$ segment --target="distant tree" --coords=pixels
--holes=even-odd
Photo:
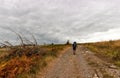
[[[52,47],[54,44],[55,43],[51,43]]]
[[[70,43],[68,39],[66,43],[68,46]]]
[[[44,41],[44,46],[46,46],[46,43]]]

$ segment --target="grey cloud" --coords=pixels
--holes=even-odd
[[[0,2],[1,6],[0,4],[0,39],[2,39],[9,40],[13,42],[15,41],[16,43],[16,38],[15,34],[8,30],[8,28],[12,29],[17,32],[22,34],[30,39],[31,39],[30,34],[29,32],[33,33],[37,39],[39,43],[45,43],[43,42],[50,43],[54,42],[57,43],[62,43],[68,40],[66,39],[68,39],[71,41],[77,40],[79,42],[83,42],[81,41],[87,42],[91,40],[98,41],[102,38],[101,37],[96,39],[92,34],[98,33],[106,33],[111,29],[117,29],[119,26],[119,20],[120,22],[119,15],[120,11],[119,7],[118,0],[108,0],[110,1],[104,0],[99,1],[97,0],[89,0],[91,1],[85,0],[60,0],[45,0],[47,1],[41,0],[36,0],[38,1],[30,0],[4,0],[4,5],[3,2]],[[109,37],[108,40],[110,39]]]

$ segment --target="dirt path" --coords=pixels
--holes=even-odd
[[[46,67],[43,71],[38,74],[37,78],[106,78],[104,76],[100,69],[101,69],[100,66],[106,66],[106,63],[105,63],[100,59],[95,56],[92,52],[86,50],[84,47],[80,46],[79,46],[76,52],[76,55],[73,55],[72,53],[72,49],[70,48],[57,59],[52,63]],[[120,73],[118,69],[117,70],[118,73],[117,76],[113,77],[112,76],[106,77],[107,78],[120,78],[118,75]],[[108,74],[112,73],[110,71],[109,73],[105,71],[104,72],[108,73],[105,75],[109,76],[107,74]]]

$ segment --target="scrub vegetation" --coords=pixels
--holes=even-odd
[[[88,43],[84,44],[87,48],[96,53],[96,55],[103,58],[104,59],[109,61],[110,62],[111,62],[120,67],[120,40],[116,40],[114,41],[110,40],[110,41],[99,42],[95,43]]]
[[[47,45],[38,45],[37,41],[33,35],[31,35],[34,41],[34,42],[31,41],[26,38],[25,39],[19,34],[15,32],[14,32],[18,37],[21,43],[20,44],[20,45],[15,46],[13,45],[9,42],[5,42],[1,43],[0,54],[0,78],[36,78],[36,74],[46,66],[47,66],[48,63],[58,56],[63,49],[67,47],[67,45],[57,45],[53,44]]]

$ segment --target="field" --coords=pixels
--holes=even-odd
[[[67,47],[69,46],[65,45],[52,45],[40,46],[36,45],[38,46],[33,46],[29,47],[31,46],[21,47],[13,47],[12,49],[3,48],[0,49],[0,78],[36,78],[36,74],[46,66],[48,66],[46,65],[60,54],[60,50],[61,51]]]
[[[100,57],[100,58],[104,58],[103,59],[113,63],[118,66],[120,67],[120,40],[117,40],[113,41],[108,41],[93,43],[87,43],[83,45],[85,46],[92,51],[96,53],[96,55]]]

